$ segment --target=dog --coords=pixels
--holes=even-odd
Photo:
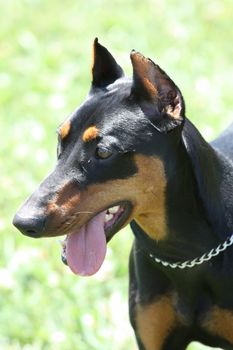
[[[184,350],[191,341],[198,341],[211,347],[220,347],[224,349],[233,349],[233,169],[232,161],[233,151],[233,124],[211,144],[207,143],[195,127],[185,116],[185,104],[180,90],[168,75],[150,59],[133,50],[131,56],[133,71],[132,79],[125,77],[122,69],[107,49],[95,39],[93,49],[92,84],[87,98],[58,129],[57,165],[55,169],[21,207],[14,217],[13,224],[24,234],[33,238],[67,235],[63,247],[63,260],[75,274],[86,276],[93,275],[102,265],[106,251],[106,243],[122,228],[130,223],[135,238],[130,256],[129,267],[129,308],[130,318],[140,350]]]

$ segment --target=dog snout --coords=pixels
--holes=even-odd
[[[33,237],[34,238],[38,238],[42,236],[46,228],[46,217],[42,215],[38,216],[24,216],[20,213],[16,213],[13,220],[13,225],[22,233],[27,236]]]

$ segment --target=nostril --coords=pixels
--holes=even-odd
[[[15,227],[19,230],[25,235],[36,238],[38,238],[42,236],[45,229],[45,225],[46,217],[42,216],[34,217],[25,217],[18,214],[16,214],[13,220],[13,223]]]
[[[34,234],[35,232],[35,230],[27,230],[28,233]]]
[[[20,230],[24,235],[35,238],[40,238],[42,236],[41,232],[33,230]]]

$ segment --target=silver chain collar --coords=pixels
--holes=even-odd
[[[233,244],[233,234],[229,237],[228,237],[226,241],[220,244],[215,248],[214,248],[207,253],[204,254],[200,257],[198,257],[192,260],[189,260],[182,262],[169,263],[169,262],[162,260],[158,258],[154,255],[153,254],[149,254],[150,257],[157,263],[159,263],[166,267],[170,267],[174,269],[179,268],[177,269],[191,268],[197,265],[201,265],[204,262],[208,261],[219,254],[219,253],[224,251],[230,246]]]

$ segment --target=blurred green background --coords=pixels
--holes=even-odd
[[[127,73],[131,74],[129,54],[133,48],[152,58],[164,68],[180,87],[186,100],[187,114],[207,138],[211,139],[232,121],[233,103],[232,99],[233,81],[232,77],[233,37],[232,25],[233,15],[233,0],[190,1],[168,0],[90,0],[86,1],[76,0],[9,0],[0,2],[0,191],[0,229],[1,237],[0,276],[0,350],[45,350],[49,349],[64,350],[132,350],[136,349],[133,334],[129,325],[127,308],[128,258],[132,235],[129,229],[119,233],[109,245],[107,258],[100,272],[91,278],[75,277],[60,261],[60,249],[57,239],[34,240],[22,236],[11,225],[12,216],[20,204],[32,191],[54,165],[56,156],[56,127],[84,98],[88,92],[90,81],[91,48],[95,36],[110,49]],[[188,350],[207,349],[199,345],[192,344]]]

